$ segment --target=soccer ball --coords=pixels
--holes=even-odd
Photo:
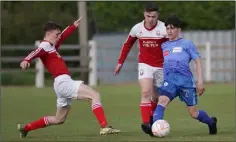
[[[170,127],[168,122],[165,120],[158,120],[154,122],[152,126],[152,132],[154,136],[160,137],[164,137],[168,135],[170,131]]]

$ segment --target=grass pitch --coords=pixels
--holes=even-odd
[[[40,129],[30,132],[26,139],[20,139],[16,127],[18,123],[26,123],[38,119],[43,116],[48,115],[54,115],[56,108],[56,96],[52,87],[42,89],[38,89],[33,87],[3,87],[1,104],[2,110],[1,114],[2,124],[2,140],[7,141],[82,141],[80,142],[95,141],[111,142],[130,141],[144,142],[155,141],[235,141],[235,90],[233,84],[213,84],[209,85],[206,85],[206,91],[204,96],[200,97],[198,106],[208,112],[209,115],[218,117],[218,135],[212,136],[208,135],[208,127],[195,120],[191,119],[184,104],[177,98],[171,103],[166,111],[164,118],[169,122],[171,129],[170,134],[164,138],[152,138],[142,132],[140,127],[141,119],[139,110],[140,92],[138,85],[122,85],[114,86],[110,85],[104,86],[100,86],[96,88],[101,94],[103,106],[109,123],[114,127],[121,129],[122,133],[118,135],[99,136],[99,126],[91,110],[91,106],[85,101],[73,101],[72,109],[65,123],[59,126],[51,126],[44,129]]]

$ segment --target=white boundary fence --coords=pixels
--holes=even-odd
[[[138,49],[135,44],[129,54],[119,76],[114,77],[113,72],[123,43],[126,38],[127,34],[113,34],[111,35],[100,35],[96,36],[93,40],[89,41],[89,58],[83,55],[79,56],[80,55],[63,56],[63,59],[66,61],[78,62],[83,59],[89,60],[88,68],[82,67],[69,67],[69,72],[88,72],[88,84],[91,86],[96,86],[99,84],[112,84],[130,82],[137,82],[137,70],[138,72],[137,63]],[[193,41],[198,49],[202,57],[203,75],[204,81],[209,82],[235,82],[235,39],[231,35],[231,31],[222,32],[210,32],[209,36],[206,36],[209,32],[204,32],[199,34],[194,32],[186,33],[184,38],[190,39],[194,39]],[[45,70],[40,60],[36,60],[35,69],[29,69],[30,72],[36,72],[35,77],[35,86],[39,88],[45,87]],[[3,45],[1,50],[32,50],[32,46],[28,45]],[[18,56],[14,57],[8,56],[4,56],[2,53],[1,62],[4,63],[19,63],[23,57]],[[79,45],[65,45],[63,44],[60,50],[79,50]],[[2,68],[1,72],[5,72],[12,73],[21,71],[20,68]],[[195,70],[195,66],[191,62],[191,67],[194,75],[196,74]],[[204,34],[205,38],[202,38],[202,34]],[[37,45],[37,40],[34,44]]]
[[[205,51],[206,55],[205,62],[205,80],[208,82],[212,81],[211,80],[211,46],[210,42],[207,42],[205,46]]]
[[[227,30],[225,31],[190,31],[182,32],[182,37],[188,40],[192,40],[195,45],[198,49],[200,53],[202,62],[203,71],[203,75],[204,81],[209,82],[235,82],[235,30]],[[126,40],[128,33],[113,33],[109,34],[101,34],[94,37],[94,39],[97,43],[97,51],[98,55],[97,59],[98,69],[97,75],[99,84],[107,84],[126,83],[137,82],[138,78],[138,71],[137,67],[138,55],[138,48],[136,44],[132,47],[119,75],[114,78],[113,72],[114,68],[117,63],[117,59],[124,41]],[[191,68],[195,77],[196,77],[195,63],[194,65],[191,61]]]
[[[89,56],[91,59],[89,63],[90,72],[89,73],[89,85],[92,86],[97,86],[98,82],[97,83],[98,79],[97,73],[98,75],[97,58],[97,46],[95,41],[90,41],[89,43],[90,47]],[[206,42],[208,43],[205,43],[205,47],[201,51],[205,53],[205,56],[203,60],[202,60],[204,67],[203,65],[204,70],[203,70],[206,82],[211,82],[212,80],[212,58],[211,60],[212,54],[212,48],[210,42]],[[43,65],[39,59],[38,59],[35,67],[37,72],[36,73],[35,86],[39,88],[43,88],[44,86],[44,69]]]

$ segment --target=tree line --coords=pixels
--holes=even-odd
[[[43,1],[45,2],[37,1],[3,1],[1,4],[1,41],[2,45],[11,44],[11,45],[20,44],[28,44],[33,45],[35,41],[43,38],[43,24],[50,20],[60,24],[64,27],[73,22],[78,16],[77,2],[73,1],[59,1],[55,2]],[[183,30],[219,30],[234,29],[235,21],[235,2],[218,2],[209,1],[205,2],[189,1],[190,2],[182,1],[174,1],[170,2],[164,1],[156,2],[159,7],[159,19],[165,21],[169,14],[175,14],[179,16],[184,23],[183,26]],[[96,34],[123,32],[128,32],[134,24],[143,20],[143,13],[145,2],[126,1],[122,2],[111,1],[107,2],[103,1],[97,2],[91,2],[87,2],[88,25],[89,39],[90,39]],[[2,85],[27,85],[34,84],[34,78],[35,74],[27,72],[12,73],[4,72],[1,79]],[[11,51],[1,50],[1,56],[25,56],[30,51],[21,51],[16,49]],[[78,44],[78,31],[75,31],[72,36],[65,41],[66,44]],[[2,61],[1,68],[19,68],[19,63],[3,63]],[[78,51],[63,51],[59,51],[63,56],[68,55],[78,55]],[[46,82],[51,82],[51,76],[46,73]],[[79,66],[79,64],[67,62],[68,66]],[[71,74],[77,76],[80,74]]]
[[[5,1],[1,3],[1,40],[2,44],[32,44],[35,40],[42,39],[43,33],[42,28],[44,23],[50,20],[60,23],[64,28],[71,22],[78,17],[77,6],[77,2],[73,1],[62,1],[52,2],[43,1],[45,2],[37,1]],[[170,2],[164,1],[156,1],[157,5],[159,6],[160,20],[165,21],[169,14],[176,14],[183,20],[183,30],[219,30],[234,29],[235,21],[235,1],[174,1]],[[125,1],[121,2],[111,1],[107,2],[103,1],[93,2],[88,1],[87,4],[89,39],[95,34],[118,32],[128,32],[132,26],[143,19],[143,10],[146,2]],[[76,31],[73,36],[66,41],[66,43],[78,43],[78,36]]]

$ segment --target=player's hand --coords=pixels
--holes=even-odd
[[[78,27],[79,24],[82,19],[82,17],[81,17],[75,21],[74,21],[73,25],[74,23],[74,26]]]
[[[23,61],[20,63],[20,67],[24,70],[30,67],[30,63],[27,61]]]
[[[205,91],[205,89],[203,83],[197,83],[197,92],[200,97]]]
[[[117,73],[118,75],[122,67],[122,64],[117,64],[117,65],[114,71],[114,74],[116,77]]]

